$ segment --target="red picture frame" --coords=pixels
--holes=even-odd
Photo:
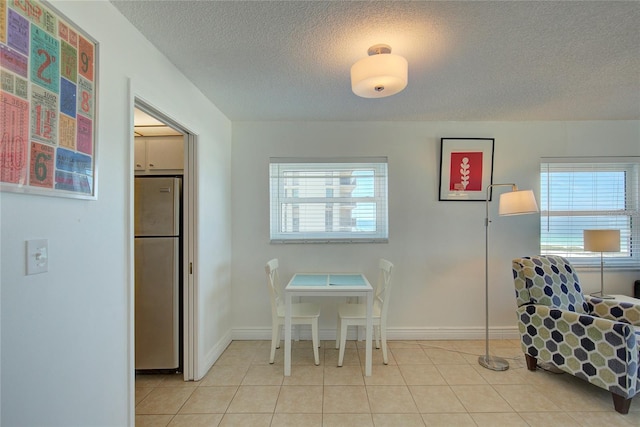
[[[439,201],[486,201],[486,188],[492,184],[494,140],[493,138],[441,138]]]

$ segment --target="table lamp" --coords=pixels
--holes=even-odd
[[[601,271],[600,280],[601,284],[600,288],[600,292],[591,293],[592,296],[597,296],[603,299],[613,299],[614,297],[604,294],[603,285],[603,266],[604,268],[603,255],[604,252],[620,252],[620,230],[608,229],[604,229],[600,230],[583,230],[584,246],[584,251],[600,252],[600,262]]]
[[[485,235],[485,322],[485,355],[478,357],[478,363],[484,367],[496,371],[501,371],[506,370],[510,367],[508,361],[502,358],[489,355],[489,277],[488,273],[489,235],[488,230],[490,222],[489,215],[489,208],[490,192],[493,187],[506,186],[511,187],[511,191],[501,194],[499,202],[499,216],[513,215],[530,214],[539,212],[535,197],[532,190],[519,190],[515,184],[511,183],[508,184],[492,184],[487,187],[486,202]]]

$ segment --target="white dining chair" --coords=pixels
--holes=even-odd
[[[265,271],[267,275],[272,313],[272,335],[270,359],[270,364],[274,364],[275,354],[275,350],[280,347],[280,330],[285,322],[285,302],[283,296],[283,290],[280,284],[278,269],[279,265],[278,259],[272,259],[265,265]],[[320,306],[316,303],[292,303],[291,308],[291,325],[310,325],[312,332],[312,341],[315,365],[319,366],[319,355],[318,320],[320,313]]]
[[[389,304],[393,264],[385,259],[380,259],[379,264],[379,273],[377,285],[374,291],[373,312],[372,316],[376,348],[380,349],[380,338],[382,341],[383,360],[384,364],[388,364],[387,343],[387,333],[386,329],[388,305]],[[338,367],[342,366],[343,362],[346,342],[347,330],[348,326],[366,326],[366,303],[345,303],[338,306],[338,322],[336,334],[336,348],[339,348],[339,354]]]

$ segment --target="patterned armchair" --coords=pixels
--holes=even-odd
[[[538,361],[551,363],[561,370],[611,392],[615,409],[618,413],[627,414],[633,397],[640,389],[639,357],[640,349],[640,305],[596,298],[583,295],[577,275],[568,261],[560,256],[533,256],[514,259],[512,263],[514,281],[516,292],[518,325],[521,337],[521,345],[526,358],[527,368],[532,371],[536,370]]]

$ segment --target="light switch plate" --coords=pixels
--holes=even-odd
[[[48,271],[48,260],[49,256],[48,249],[48,239],[38,239],[36,240],[28,240],[26,243],[26,257],[27,275],[43,273]]]

